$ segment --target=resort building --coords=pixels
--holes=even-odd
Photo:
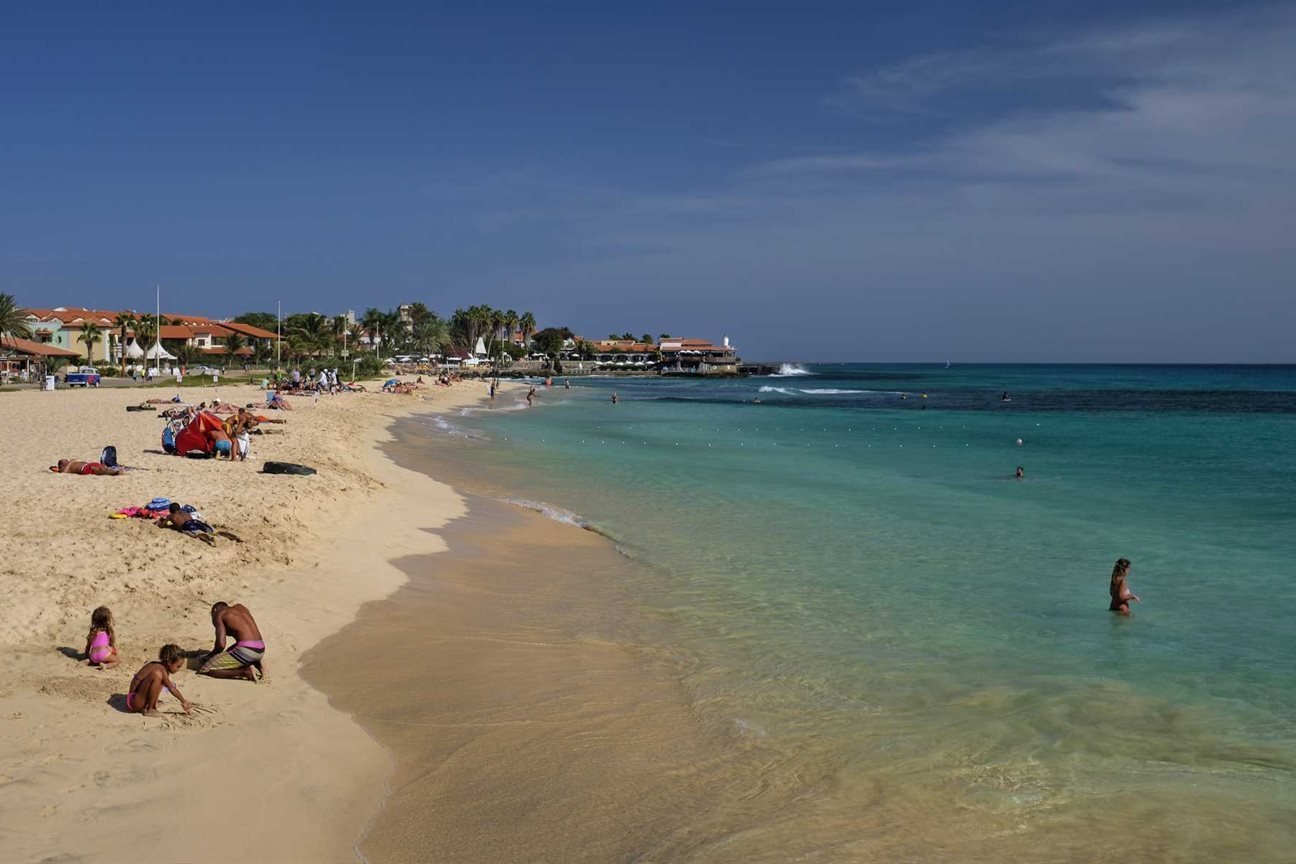
[[[740,359],[735,348],[731,346],[728,337],[724,337],[722,345],[715,345],[707,340],[676,338],[663,338],[659,346],[661,354],[661,372],[668,374],[738,374]]]
[[[114,364],[140,359],[153,347],[137,344],[136,328],[128,325],[125,331],[125,341],[119,321],[123,312],[70,307],[55,307],[48,309],[27,308],[25,318],[32,332],[32,342],[68,352],[67,356],[88,364]],[[203,316],[165,313],[161,316],[164,322],[158,335],[163,346],[177,347],[184,344],[195,347],[206,356],[216,357],[229,356],[231,340],[239,344],[233,351],[235,356],[250,357],[258,345],[273,346],[277,335],[255,326],[233,322],[222,322]],[[139,319],[153,319],[151,313],[132,313]]]
[[[27,309],[26,320],[32,332],[32,341],[64,350],[89,363],[109,362],[115,344],[110,337],[109,331],[116,326],[118,313],[113,311],[95,310],[79,307],[57,307],[50,309]],[[91,336],[89,345],[85,336],[88,325]]]
[[[4,335],[0,335],[0,383],[5,383],[15,378],[26,381],[44,374],[47,362],[54,359],[66,360],[72,362],[82,357],[77,352],[71,351],[46,343]]]

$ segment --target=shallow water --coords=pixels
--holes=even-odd
[[[636,564],[616,577],[655,637],[691,659],[680,676],[700,721],[747,741],[762,757],[736,760],[734,770],[779,807],[749,809],[731,802],[709,813],[686,857],[702,860],[843,860],[1092,860],[1134,852],[1149,860],[1288,860],[1296,837],[1296,640],[1291,639],[1296,551],[1296,370],[1290,367],[937,367],[834,366],[788,370],[803,374],[724,381],[602,379],[542,391],[534,411],[487,410],[428,423],[458,475],[484,491],[598,528]],[[1127,620],[1106,612],[1108,574],[1117,556],[1132,558],[1131,584],[1144,600]]]

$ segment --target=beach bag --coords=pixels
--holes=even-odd
[[[111,445],[106,445],[101,452],[100,463],[109,468],[113,468],[118,467],[117,456],[117,452],[115,446]]]
[[[175,434],[172,427],[168,426],[163,429],[162,436],[162,448],[167,453],[175,453],[176,449],[175,442]]]

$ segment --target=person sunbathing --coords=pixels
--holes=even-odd
[[[106,466],[100,462],[92,462],[64,459],[60,459],[56,466],[49,466],[49,470],[54,473],[105,476],[118,476],[125,473],[125,468],[120,466],[112,467]]]
[[[157,703],[164,689],[179,700],[185,713],[189,714],[193,706],[178,690],[170,677],[184,666],[184,655],[181,649],[173,644],[166,644],[159,650],[159,659],[147,662],[132,678],[129,691],[126,697],[126,711],[134,713],[141,713],[147,716],[158,716]]]
[[[159,519],[156,524],[158,528],[172,528],[188,535],[197,537],[210,545],[215,545],[214,528],[207,523],[197,518],[190,512],[183,509],[180,504],[174,502],[169,505],[169,513]]]

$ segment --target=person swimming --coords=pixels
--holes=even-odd
[[[1024,478],[1024,467],[1019,465],[1016,469],[1015,477],[1019,480]]]
[[[1130,601],[1141,602],[1140,598],[1130,590],[1126,582],[1131,563],[1127,558],[1121,558],[1116,561],[1111,577],[1109,586],[1110,600],[1109,610],[1125,616],[1130,615]]]

